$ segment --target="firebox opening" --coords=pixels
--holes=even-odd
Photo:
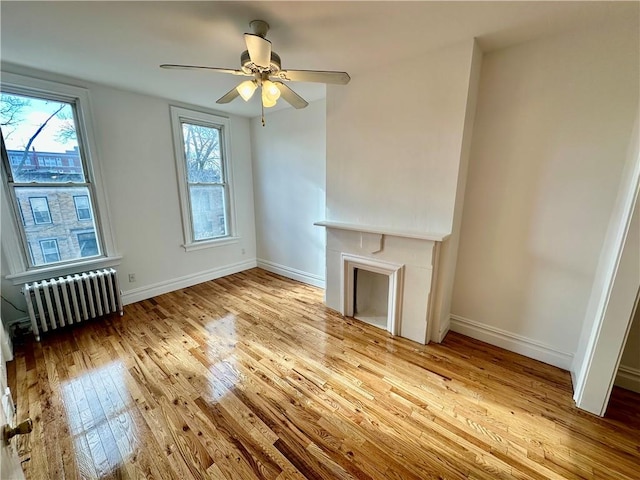
[[[367,323],[383,329],[388,329],[389,277],[390,276],[358,268],[354,268],[354,282],[355,288],[353,289],[354,299],[354,317]]]

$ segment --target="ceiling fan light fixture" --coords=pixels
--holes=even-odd
[[[277,101],[281,93],[276,84],[269,80],[264,80],[262,84],[263,97],[265,97],[269,100],[274,102]]]
[[[252,97],[254,93],[257,88],[256,80],[247,80],[238,85],[236,89],[244,101],[248,101]]]
[[[268,108],[272,107],[276,105],[276,99],[270,98],[266,95],[266,91],[263,87],[262,94],[262,104],[264,108]]]

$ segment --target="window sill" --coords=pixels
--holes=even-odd
[[[13,285],[18,285],[51,278],[69,275],[85,271],[116,266],[120,264],[122,256],[113,256],[111,257],[102,257],[94,259],[67,264],[33,269],[23,272],[7,275],[5,278],[11,281]]]
[[[182,245],[186,252],[193,251],[222,246],[238,243],[241,237],[232,237],[224,237],[224,238],[192,243]]]

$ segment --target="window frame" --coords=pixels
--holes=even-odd
[[[11,192],[12,186],[9,181],[11,173],[9,159],[3,144],[2,148],[0,194],[0,219],[2,227],[2,249],[5,254],[9,274],[5,277],[15,285],[27,282],[38,281],[54,276],[70,274],[85,270],[115,266],[119,264],[122,257],[116,254],[116,246],[109,218],[108,203],[97,156],[92,123],[91,103],[88,90],[84,88],[17,74],[3,70],[0,91],[12,94],[23,95],[71,103],[73,107],[76,130],[86,183],[93,208],[95,228],[101,246],[101,255],[89,258],[85,257],[53,264],[34,265],[29,243],[27,243],[19,205],[15,194]]]
[[[225,245],[239,241],[236,231],[235,202],[231,153],[231,136],[229,119],[216,113],[170,105],[170,112],[178,186],[183,227],[184,242],[182,246],[186,252]],[[220,142],[223,182],[215,185],[222,185],[224,189],[225,212],[227,228],[227,235],[209,239],[195,240],[193,229],[193,219],[188,178],[184,148],[183,123],[198,125],[220,129]]]

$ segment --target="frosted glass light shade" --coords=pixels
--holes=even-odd
[[[262,93],[262,103],[265,108],[269,108],[275,106],[276,104],[276,100],[269,96],[263,84]]]
[[[263,106],[266,108],[269,108],[274,106],[276,105],[276,101],[275,100],[271,100],[267,99],[263,94],[262,99]]]
[[[280,96],[280,91],[275,83],[274,83],[269,80],[265,80],[262,85],[263,97],[265,97],[271,101],[275,102]]]
[[[248,80],[241,83],[236,89],[242,98],[246,101],[250,99],[257,88],[256,82],[252,80]]]

